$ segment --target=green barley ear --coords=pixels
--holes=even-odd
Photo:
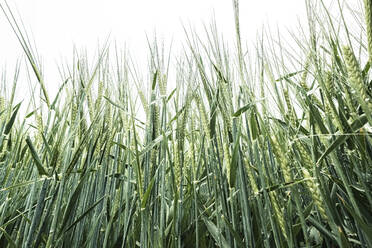
[[[296,147],[298,150],[298,152],[302,160],[303,165],[307,168],[313,168],[314,164],[314,163],[311,157],[308,153],[305,147],[300,141],[296,142]]]
[[[342,125],[341,121],[337,113],[334,108],[333,108],[329,102],[328,101],[325,105],[325,109],[329,115],[330,120],[338,129],[341,133],[344,133],[344,129]]]
[[[0,161],[2,161],[5,155],[7,150],[5,148],[4,150],[5,146],[6,145],[3,145],[4,139],[2,143],[0,143]],[[5,98],[1,96],[0,97],[0,114],[1,114],[2,111],[6,112],[5,111]],[[1,125],[3,124],[1,122],[6,120],[6,116],[4,112],[2,115],[0,115],[0,126]],[[0,134],[1,136],[1,132]]]
[[[306,185],[307,185],[315,204],[321,216],[324,220],[328,220],[328,219],[324,206],[324,200],[321,194],[321,192],[319,188],[319,184],[313,181],[317,179],[311,176],[309,171],[305,168],[302,168],[302,173],[303,171],[304,178],[306,181]]]
[[[79,140],[82,140],[83,138],[83,134],[84,136],[87,130],[87,125],[85,117],[83,114],[80,114],[80,116],[79,123],[80,121],[79,130]]]
[[[159,77],[159,89],[161,96],[166,96],[167,82],[167,75],[165,74]]]
[[[87,97],[88,111],[91,122],[92,121],[94,117],[94,112],[92,98],[90,90],[87,90]]]
[[[203,130],[206,134],[207,141],[211,139],[211,133],[209,129],[209,124],[207,114],[205,107],[202,102],[200,98],[196,93],[194,96],[194,98],[199,109],[201,121],[202,123]]]
[[[146,115],[150,114],[149,113],[149,105],[144,94],[142,90],[138,90],[138,93],[142,104]]]
[[[232,120],[231,116],[233,111],[232,97],[230,93],[231,93],[229,88],[228,84],[222,81],[219,83],[219,87],[221,90],[221,96],[220,94],[221,100],[224,104],[225,105],[221,105],[223,109],[223,111],[220,111],[224,124],[225,128],[225,132],[230,133],[232,129]]]
[[[97,113],[99,112],[101,105],[103,95],[104,85],[104,84],[101,80],[98,84],[98,92],[97,99],[95,105],[95,106]]]
[[[333,99],[335,92],[335,88],[333,79],[332,74],[331,72],[327,71],[325,75],[325,80],[324,84],[325,88],[326,96],[327,101],[325,105],[327,112],[330,113],[331,120],[335,125],[343,134],[344,130],[344,129],[340,118],[337,112],[333,103]]]
[[[222,81],[220,84],[221,84],[222,91],[222,95],[225,100],[226,105],[227,107],[228,113],[229,113],[233,112],[233,108],[232,95],[231,88],[230,88],[228,83],[226,81],[226,83]]]
[[[274,154],[280,167],[282,170],[285,182],[287,183],[292,181],[292,179],[290,167],[287,157],[287,156],[279,144],[275,136],[274,135],[271,139],[271,142]]]
[[[371,101],[368,95],[367,94],[363,80],[361,71],[358,63],[354,54],[352,50],[349,46],[344,46],[343,49],[344,56],[346,63],[348,78],[350,82],[351,87],[354,92],[353,92],[358,102],[361,106],[363,110],[366,114],[370,124],[372,125],[371,110],[372,106]]]
[[[333,80],[333,77],[332,72],[328,71],[325,74],[325,86],[327,93],[331,99],[334,97],[335,93],[335,84]]]
[[[108,129],[107,130],[108,133],[110,133],[110,130],[112,126],[112,109],[111,104],[106,104],[105,108],[105,112],[104,119],[106,123]],[[106,97],[109,97],[110,92],[109,92],[107,88],[105,92]]]
[[[153,132],[153,137],[154,139],[160,135],[160,120],[159,107],[156,105],[154,105],[153,108],[153,114],[152,118],[153,128],[152,126]],[[158,150],[158,146],[156,146],[152,149],[151,154],[151,161],[152,165],[156,166],[157,154]]]
[[[182,151],[184,146],[185,134],[186,124],[189,118],[190,106],[192,99],[190,91],[186,94],[186,101],[184,106],[184,110],[182,115],[182,119],[180,121],[178,129],[179,135],[179,140],[180,148]]]
[[[70,119],[71,117],[70,121],[71,121],[70,125],[71,127],[74,126],[75,123],[77,119],[78,115],[78,108],[76,102],[75,103],[74,98],[72,98],[70,105],[71,105],[70,110],[71,108],[70,113]]]
[[[1,96],[0,97],[0,112],[4,110],[5,108],[5,98]]]
[[[305,65],[304,66],[304,70],[303,68],[304,72],[302,74],[300,81],[300,85],[306,92],[310,91],[309,87],[308,87],[306,82],[307,80],[308,74],[308,70],[310,66],[311,55],[309,54],[306,59]]]
[[[275,215],[279,224],[280,229],[285,239],[287,239],[286,231],[285,226],[285,222],[283,214],[283,211],[279,206],[277,199],[277,195],[275,191],[272,191],[269,193],[271,202],[274,210]]]
[[[191,161],[192,169],[193,173],[195,174],[197,170],[196,162],[195,157],[195,141],[193,131],[194,133],[195,127],[195,115],[192,113],[190,116],[190,138],[189,153],[189,157]],[[218,147],[220,148],[221,146],[219,145]]]
[[[309,93],[310,89],[307,84],[307,79],[308,77],[310,64],[312,56],[311,52],[310,52],[306,59],[306,61],[304,67],[304,71],[302,75],[299,83],[302,88],[306,93],[307,94]],[[310,97],[310,98],[316,105],[321,106],[322,106],[321,102],[319,100],[316,96],[312,94]]]
[[[345,94],[345,98],[346,106],[348,107],[350,115],[352,120],[354,120],[358,117],[356,116],[357,111],[355,107],[355,98],[352,97],[351,90],[349,85],[344,85],[344,87],[343,89]]]
[[[154,110],[154,126],[153,128],[155,132],[155,137],[159,136],[160,134],[160,110],[158,105],[155,105]]]
[[[365,19],[366,23],[366,27],[368,44],[369,62],[372,66],[372,0],[364,0]]]
[[[254,176],[252,167],[250,163],[246,157],[244,160],[246,167],[246,169],[247,173],[251,188],[255,197],[256,196],[259,194],[259,190]]]
[[[44,127],[43,126],[43,122],[41,114],[36,114],[35,118],[36,120],[36,125],[38,134],[37,137],[37,145],[41,144],[43,143],[43,139],[42,136]]]
[[[288,90],[283,90],[283,93],[287,107],[288,113],[287,112],[288,119],[290,122],[294,124],[295,122],[296,117],[295,116],[294,108],[292,104],[290,99]]]
[[[0,113],[5,110],[5,98],[1,96],[0,97]],[[0,121],[2,121],[5,117],[4,118],[5,114],[1,115],[0,116]]]

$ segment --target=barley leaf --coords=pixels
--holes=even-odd
[[[214,223],[206,218],[207,217],[204,217],[202,218],[209,232],[212,236],[216,242],[217,244],[221,244],[222,246],[222,248],[230,248],[230,247],[227,242],[225,238],[221,235],[220,231]]]
[[[251,105],[250,103],[246,105],[237,110],[233,115],[233,117],[238,117],[242,114],[248,110],[252,107],[252,103]]]
[[[42,164],[42,163],[32,143],[32,142],[28,136],[26,139],[26,142],[30,150],[32,157],[34,160],[36,166],[39,173],[39,175],[48,175],[47,171]]]
[[[14,108],[14,109],[13,113],[10,119],[6,125],[4,132],[5,135],[8,135],[11,129],[12,128],[16,118],[16,116],[20,107],[21,103],[17,104]]]

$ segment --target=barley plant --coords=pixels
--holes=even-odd
[[[20,22],[5,2],[0,5],[3,16],[7,18],[24,51],[29,70],[30,98],[17,99],[19,69],[27,69],[17,64],[13,78],[1,76],[0,94],[0,247],[224,247],[372,247],[372,149],[371,0],[361,0],[357,10],[350,8],[347,2],[336,1],[332,13],[323,1],[307,1],[308,24],[290,34],[290,43],[266,29],[262,31],[254,49],[245,46],[240,33],[239,2],[234,0],[236,44],[228,44],[219,33],[215,22],[205,29],[205,35],[185,29],[185,49],[180,56],[171,56],[159,41],[149,42],[148,74],[142,74],[133,64],[129,52],[113,49],[108,42],[102,47],[96,60],[91,62],[84,53],[75,52],[72,64],[60,66],[62,80],[57,95],[47,91],[53,83],[45,81],[37,54]]]

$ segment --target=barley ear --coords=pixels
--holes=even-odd
[[[307,185],[315,204],[321,216],[324,220],[328,220],[327,214],[323,204],[324,201],[319,188],[319,184],[313,181],[317,179],[311,176],[309,171],[305,168],[302,168],[302,173],[303,171],[304,178],[306,181],[306,185]]]
[[[372,66],[372,0],[364,0],[365,19],[366,25],[367,36],[368,44],[369,62]]]
[[[1,96],[0,97],[0,113],[5,110],[5,98]],[[5,113],[4,115],[0,115],[0,121],[4,119]]]
[[[352,50],[349,46],[345,46],[344,48],[343,46],[343,51],[347,69],[348,77],[351,86],[354,94],[352,95],[355,95],[358,102],[366,114],[370,124],[372,125],[371,110],[370,110],[372,106],[371,101],[368,95],[367,94],[364,84],[362,74],[358,63],[354,54]]]
[[[287,239],[287,236],[285,226],[285,222],[283,214],[283,211],[279,206],[277,199],[277,195],[275,191],[272,191],[269,193],[271,201],[275,214],[275,215],[277,218],[278,223],[281,231],[285,239]]]

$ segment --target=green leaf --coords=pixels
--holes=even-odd
[[[332,48],[333,52],[333,56],[336,63],[339,69],[343,72],[344,72],[344,68],[343,63],[339,55],[338,48],[338,44],[337,46],[338,41],[335,42],[331,37],[329,37],[331,44],[330,44]]]
[[[226,240],[222,235],[220,231],[214,223],[206,218],[207,217],[203,217],[203,220],[209,232],[212,236],[216,242],[217,244],[221,244],[222,246],[222,248],[230,248]]]
[[[37,182],[43,181],[45,179],[43,178],[39,178],[39,179],[27,181],[25,182],[23,182],[16,184],[3,188],[0,189],[0,193],[1,192],[9,190],[16,188],[25,186],[36,183]]]
[[[144,195],[143,194],[143,199],[140,200],[142,200],[141,207],[143,210],[146,207],[148,198],[149,198],[151,192],[156,178],[156,176],[153,176],[147,189]],[[156,172],[155,175],[157,174]]]
[[[252,107],[252,103],[251,105],[250,103],[246,105],[237,110],[233,115],[233,117],[238,117],[242,114],[248,110]]]
[[[145,154],[151,150],[157,145],[161,142],[166,138],[171,135],[172,132],[171,131],[167,131],[165,134],[161,135],[160,135],[156,138],[149,144],[145,147],[144,148],[140,153],[140,157],[141,156]]]
[[[63,89],[67,83],[69,79],[68,77],[64,82],[59,89],[57,94],[51,106],[51,109],[55,109],[55,106],[58,100],[58,99],[60,96]]]
[[[9,121],[6,125],[4,132],[5,135],[8,135],[15,121],[16,117],[17,114],[20,107],[21,103],[17,104],[14,108],[14,109],[13,113]]]
[[[289,73],[275,80],[276,82],[281,81],[284,79],[286,79],[286,80],[300,73],[304,72],[304,70],[301,70],[296,72],[290,73]]]
[[[370,63],[370,61],[367,61],[367,62],[363,69],[362,74],[363,78],[365,78],[369,71],[371,66]]]
[[[314,106],[316,105],[309,104],[310,108],[310,111],[312,116],[317,123],[320,130],[322,134],[328,134],[329,132],[324,124],[324,121],[321,116],[319,112],[317,107]]]
[[[42,133],[42,137],[47,153],[48,151],[49,156],[52,156],[52,152],[48,143],[44,134],[45,133]]]
[[[353,209],[339,194],[338,197],[341,201],[346,210],[352,215],[358,225],[363,231],[368,239],[369,243],[372,244],[372,226],[368,225]]]
[[[88,177],[89,173],[85,173],[83,177],[80,180],[78,184],[72,194],[72,195],[69,199],[68,203],[63,216],[61,228],[59,233],[58,237],[60,237],[65,233],[67,228],[68,228],[67,224],[69,220],[71,217],[76,205],[78,202],[79,197],[84,185],[86,180],[89,176]]]
[[[222,218],[227,226],[229,230],[233,236],[235,240],[238,244],[238,247],[244,247],[244,244],[241,237],[240,237],[239,233],[234,230],[233,227],[229,221],[223,216],[222,217]]]
[[[154,74],[152,85],[152,90],[154,90],[156,86],[157,78],[158,74],[158,70],[156,70]]]
[[[12,238],[6,231],[6,230],[1,227],[0,226],[0,230],[4,235],[9,244],[7,244],[11,246],[9,247],[13,247],[16,248],[17,246],[13,239]]]
[[[265,191],[269,192],[281,189],[289,188],[293,186],[301,183],[310,179],[299,179],[301,180],[297,180],[290,182],[286,183],[278,184],[271,186],[265,188]],[[264,191],[264,189],[261,189],[259,192],[261,195]]]
[[[253,140],[256,140],[259,134],[259,130],[257,121],[256,116],[256,115],[253,111],[250,116],[250,127],[251,135]]]
[[[31,117],[31,116],[35,114],[38,109],[36,109],[34,110],[25,116],[25,119],[27,119]]]
[[[293,225],[292,228],[293,236],[296,237],[300,231],[301,229],[301,222],[300,219],[298,223]],[[310,214],[314,204],[312,201],[305,209],[303,212],[304,219],[307,219]]]
[[[210,124],[210,129],[211,137],[214,137],[216,132],[216,121],[217,113],[216,108],[217,110],[217,104],[220,108],[222,112],[222,109],[219,103],[218,105],[219,90],[217,88],[217,91],[214,97],[213,102],[211,107],[210,116],[210,121],[209,126]]]
[[[176,91],[177,89],[176,87],[169,95],[166,102],[168,103]]]
[[[311,216],[310,215],[307,219],[316,229],[325,236],[334,241],[335,242],[337,242],[337,240],[335,236],[325,227],[324,228],[323,224],[319,223],[318,220],[317,220]]]
[[[126,146],[117,142],[113,141],[113,145],[114,144],[118,145],[121,149],[129,151],[130,149]]]
[[[347,238],[345,234],[341,228],[338,228],[339,233],[338,233],[340,236],[340,241],[341,245],[339,245],[343,248],[350,248],[352,247]]]
[[[322,160],[329,154],[337,148],[349,138],[352,136],[348,134],[342,135],[344,134],[339,134],[339,135],[336,139],[327,149],[321,156],[318,160],[316,164],[319,165]],[[367,117],[366,115],[362,115],[351,124],[351,132],[354,132],[364,126],[368,121]]]
[[[42,164],[42,163],[32,143],[32,142],[28,136],[26,139],[26,142],[30,150],[32,157],[34,160],[39,173],[39,175],[48,175],[47,171]]]
[[[184,105],[181,109],[181,110],[178,111],[173,118],[169,121],[168,125],[170,126],[173,122],[177,120],[180,115],[182,114],[185,109],[185,107]]]
[[[68,227],[66,228],[65,232],[69,231],[72,227],[73,227],[80,221],[90,212],[107,196],[104,196],[99,199],[92,205],[82,214]]]

